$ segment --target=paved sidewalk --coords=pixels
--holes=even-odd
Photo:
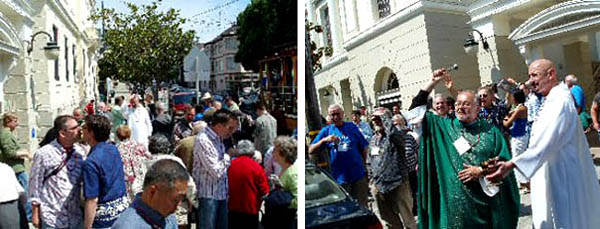
[[[531,205],[530,194],[525,194],[521,193],[521,204],[520,215],[518,224],[518,228],[521,229],[528,229],[532,228],[531,226],[532,222],[531,215]],[[593,148],[589,149],[591,150],[593,159],[596,166],[596,172],[598,177],[600,177],[600,148],[593,147]]]

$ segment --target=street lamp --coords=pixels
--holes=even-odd
[[[50,41],[48,42],[44,48],[45,52],[47,58],[53,60],[58,58],[60,49],[59,47],[50,34],[44,31],[41,31],[37,32],[31,36],[31,41],[27,41],[29,45],[27,51],[29,55],[30,55],[33,50],[33,44],[35,37],[41,34],[43,34],[47,35]]]
[[[479,43],[474,39],[472,34],[469,34],[467,39],[464,44],[464,48],[466,53],[469,54],[474,54],[478,52]],[[480,31],[474,29],[473,31],[477,32],[479,34],[480,38],[481,42],[482,40],[484,50],[489,51],[489,45],[488,43]]]

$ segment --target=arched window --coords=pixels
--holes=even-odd
[[[399,83],[395,73],[392,72],[389,77],[387,83],[387,90],[398,88],[399,88]]]

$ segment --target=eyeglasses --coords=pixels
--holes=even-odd
[[[330,116],[340,116],[343,114],[340,112],[333,112],[335,113],[331,113]]]
[[[471,107],[473,104],[469,102],[460,102],[462,103],[456,102],[455,105],[455,107]]]
[[[481,98],[485,98],[489,96],[486,94],[480,94],[479,97]]]
[[[82,126],[77,125],[69,128],[66,129],[70,131],[71,130],[75,130],[81,127]]]

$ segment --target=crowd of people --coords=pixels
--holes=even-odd
[[[292,228],[296,225],[297,193],[296,137],[277,134],[277,121],[264,105],[257,105],[255,118],[240,110],[233,98],[226,98],[226,106],[212,99],[210,93],[205,93],[201,103],[174,107],[154,100],[151,94],[146,94],[143,102],[139,95],[131,94],[127,104],[124,96],[114,98],[114,104],[92,101],[84,107],[74,109],[72,115],[61,115],[55,118],[53,127],[49,129],[35,152],[30,152],[19,144],[15,134],[19,117],[12,113],[3,114],[3,127],[0,131],[0,178],[6,186],[0,190],[0,228],[29,228],[29,223],[38,228],[189,228],[194,224],[200,228],[264,228]],[[262,204],[279,207],[277,212],[270,211]],[[283,192],[284,200],[271,194]]]
[[[520,193],[531,193],[532,217],[532,228],[594,228],[600,225],[600,219],[594,215],[600,211],[600,188],[586,136],[587,131],[596,129],[600,134],[600,91],[595,97],[589,115],[586,111],[583,89],[578,85],[576,75],[567,75],[563,81],[558,79],[555,65],[550,60],[542,59],[530,63],[527,81],[520,83],[511,78],[504,79],[498,83],[480,87],[476,90],[455,88],[449,72],[443,68],[433,72],[431,81],[415,95],[407,112],[402,113],[398,104],[391,108],[375,107],[369,115],[365,106],[352,112],[351,122],[344,122],[344,108],[336,104],[329,106],[327,124],[311,142],[308,154],[327,153],[330,159],[329,167],[332,177],[361,205],[372,210],[385,228],[427,228],[517,228],[521,205]],[[436,94],[430,97],[431,91],[443,80],[450,95]]]

